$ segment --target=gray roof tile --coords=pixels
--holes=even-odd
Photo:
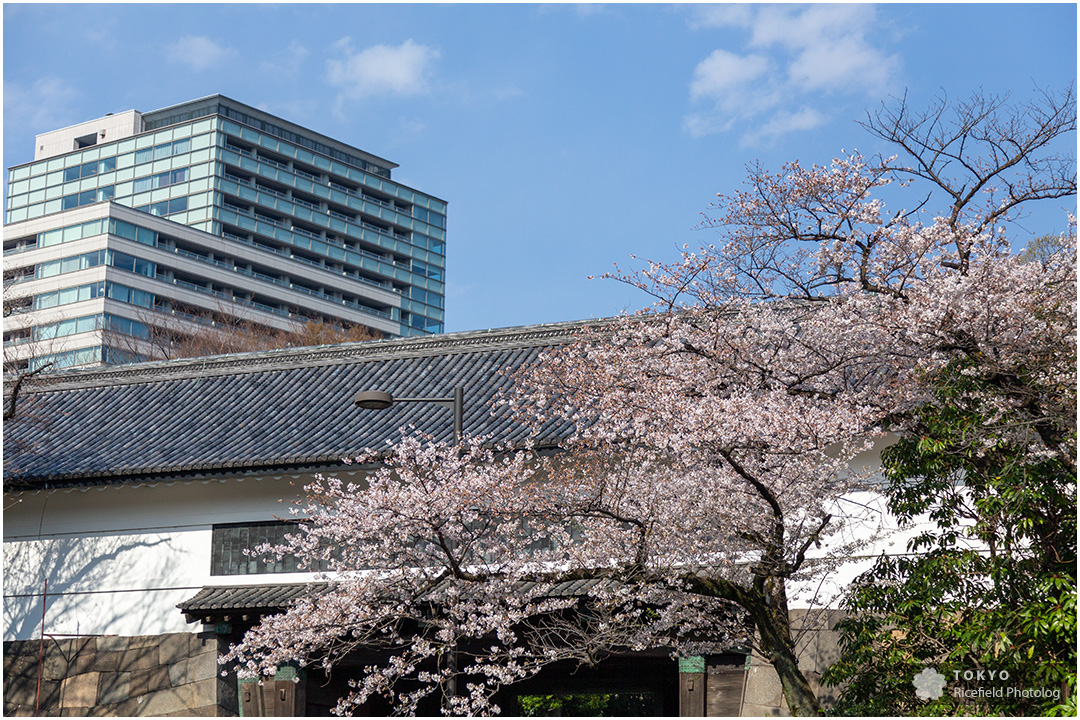
[[[453,434],[449,410],[433,405],[407,403],[380,412],[357,409],[351,399],[359,389],[382,389],[396,396],[448,396],[458,384],[465,389],[464,423],[466,432],[519,443],[528,439],[528,430],[491,407],[491,400],[512,384],[506,373],[536,361],[543,350],[566,343],[586,321],[395,340],[260,352],[54,373],[25,395],[19,411],[24,419],[5,428],[5,487],[19,490],[178,478],[184,474],[277,469],[333,464],[371,448],[378,449],[397,436],[399,428],[410,424],[445,441]],[[539,444],[551,444],[570,433],[570,426],[549,424],[538,435]]]

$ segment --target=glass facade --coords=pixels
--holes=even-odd
[[[9,174],[6,222],[10,224],[109,199],[130,207],[139,207],[183,197],[187,204],[183,212],[169,218],[174,221],[207,230],[214,198],[211,194],[215,136],[211,119],[202,122],[157,133],[148,133],[12,168]]]
[[[144,115],[143,133],[10,169],[6,223],[17,223],[107,200],[224,238],[232,246],[227,261],[234,270],[399,323],[399,336],[442,332],[444,319],[446,203],[390,180],[391,169],[344,146],[220,96]],[[38,234],[37,248],[70,241],[107,231],[149,245],[158,245],[154,231],[112,219],[59,228]],[[340,277],[325,288],[245,263],[252,247],[270,251]],[[158,270],[149,261],[128,261],[122,252],[93,258],[83,253],[40,264],[36,277],[58,275],[97,262],[153,277]],[[215,285],[170,275],[157,277],[178,284],[190,283],[213,293]],[[396,293],[401,302],[385,303],[364,287]],[[354,294],[340,292],[342,278],[357,285]],[[267,303],[272,311],[289,315],[294,308]],[[222,258],[195,256],[196,260],[222,265]],[[34,299],[34,306],[54,299],[47,292]],[[297,297],[295,309],[303,308],[303,298]]]

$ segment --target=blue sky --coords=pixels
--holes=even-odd
[[[128,109],[149,110],[219,92],[399,163],[395,179],[448,201],[447,331],[607,316],[647,304],[643,295],[612,281],[586,279],[636,256],[675,260],[678,246],[712,243],[712,231],[693,229],[715,195],[739,189],[750,161],[776,168],[786,160],[825,164],[842,151],[885,152],[855,122],[886,99],[906,92],[912,105],[922,107],[943,92],[960,99],[979,89],[1029,100],[1035,88],[1059,90],[1076,81],[1077,19],[1074,4],[858,5],[265,5],[4,5],[4,162],[7,167],[32,160],[33,134]],[[1054,201],[1016,227],[1016,238],[1060,231],[1071,203]]]

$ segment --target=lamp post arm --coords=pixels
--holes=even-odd
[[[397,397],[393,398],[393,403],[402,402],[421,402],[435,404],[445,407],[453,411],[454,421],[454,443],[456,444],[460,442],[463,436],[463,387],[454,387],[453,396],[448,398],[430,397],[403,398]]]

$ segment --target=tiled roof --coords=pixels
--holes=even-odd
[[[245,586],[213,587],[205,587],[193,597],[177,605],[180,610],[193,619],[202,617],[236,613],[285,610],[297,599],[310,593],[320,594],[329,589],[329,585],[324,583],[307,584],[303,583],[271,584]]]
[[[403,403],[382,411],[356,409],[351,399],[358,390],[383,390],[397,397],[448,397],[457,385],[464,387],[464,428],[467,433],[520,443],[527,441],[530,430],[492,409],[492,400],[512,383],[506,373],[535,362],[544,349],[567,343],[586,321],[393,340],[230,355],[53,373],[20,399],[20,420],[5,428],[5,488],[12,490],[163,480],[205,475],[332,465],[371,448],[381,448],[407,424],[446,441],[452,437],[452,418],[448,409],[428,403]],[[542,445],[552,444],[572,429],[566,424],[543,427],[536,440]]]
[[[286,610],[296,599],[309,594],[323,594],[332,588],[329,583],[292,583],[281,584],[242,586],[219,586],[205,587],[193,597],[176,606],[192,619],[210,616],[219,616],[231,613],[255,613]],[[618,581],[606,578],[591,578],[557,583],[543,594],[547,597],[583,597],[591,593],[618,587]],[[539,583],[522,581],[517,586],[522,594],[533,590]]]

